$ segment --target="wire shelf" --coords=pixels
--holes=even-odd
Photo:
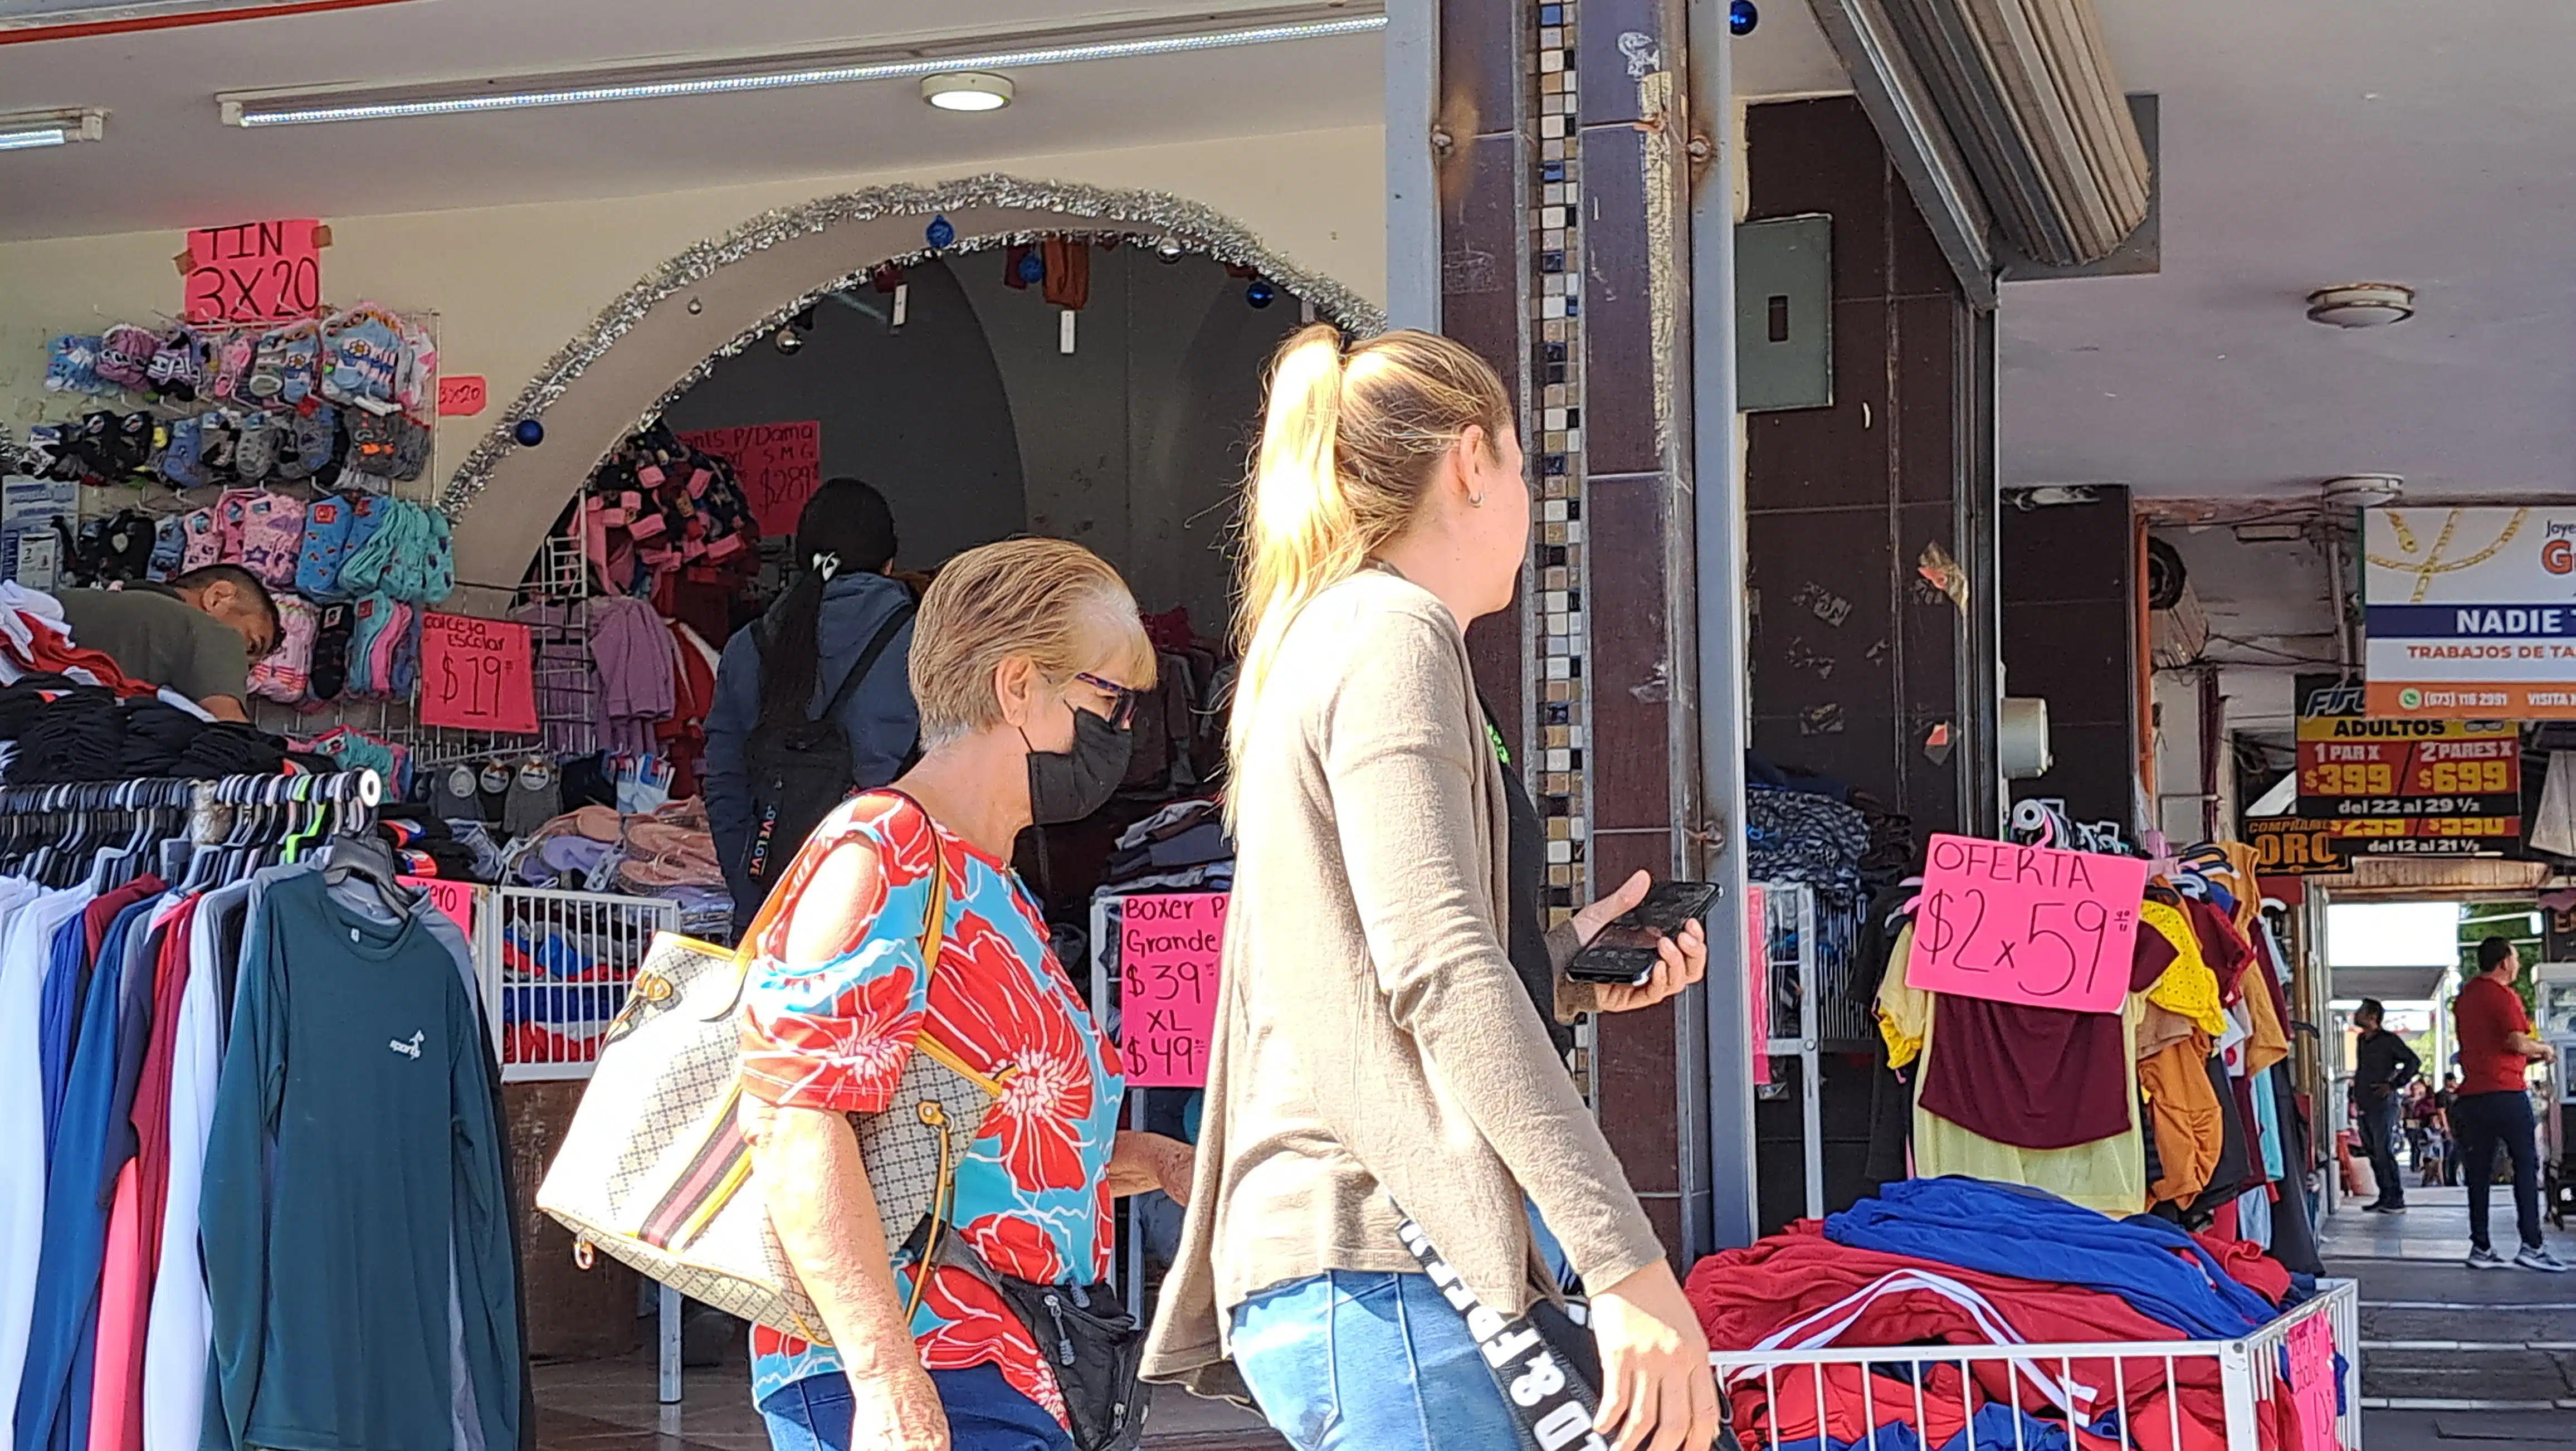
[[[622,1007],[655,933],[678,930],[679,907],[669,900],[530,888],[499,888],[485,898],[474,930],[475,959],[504,1081],[585,1079],[590,1075],[602,1034]]]

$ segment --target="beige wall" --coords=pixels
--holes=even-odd
[[[1272,254],[1335,279],[1372,300],[1383,297],[1384,198],[1381,131],[1368,127],[1092,153],[1010,159],[934,172],[897,169],[653,196],[392,215],[328,217],[334,244],[323,254],[326,295],[338,303],[362,298],[438,313],[443,372],[487,376],[493,407],[483,417],[442,422],[432,479],[443,481],[544,363],[618,294],[678,252],[771,208],[890,182],[932,182],[975,172],[999,171],[1025,178],[1167,192],[1212,208],[1255,234]],[[169,259],[185,245],[180,232],[157,231],[0,245],[0,412],[21,436],[29,423],[76,414],[77,402],[41,392],[47,338],[64,330],[97,331],[118,320],[143,321],[177,308],[180,282]],[[545,457],[551,469],[578,476],[593,462],[574,447]]]

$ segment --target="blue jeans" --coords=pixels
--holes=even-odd
[[[930,1372],[950,1423],[953,1451],[1072,1451],[1071,1439],[1051,1414],[1010,1386],[996,1366],[984,1365],[967,1369]],[[775,1451],[868,1451],[851,1445],[853,1411],[850,1387],[844,1374],[832,1372],[800,1379],[771,1394],[760,1406]]]
[[[1511,1448],[1520,1444],[1517,1423],[1461,1317],[1421,1273],[1332,1271],[1261,1291],[1234,1309],[1232,1358],[1270,1424],[1298,1451],[1450,1451],[1454,1448]]]

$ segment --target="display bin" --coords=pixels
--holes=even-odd
[[[2202,1377],[2213,1366],[2222,1391],[2224,1451],[2257,1451],[2268,1442],[2261,1432],[2277,1398],[2291,1394],[2283,1375],[2290,1335],[2303,1322],[2321,1317],[2329,1326],[2342,1373],[2335,1439],[2347,1451],[2361,1447],[2359,1301],[2356,1281],[2321,1278],[2315,1297],[2240,1340],[1955,1346],[1833,1347],[1816,1349],[1723,1351],[1710,1355],[1722,1386],[1737,1394],[1759,1387],[1776,1406],[1784,1395],[1823,1399],[1833,1367],[1872,1366],[1883,1373],[1860,1376],[1863,1424],[1873,1429],[1850,1442],[1857,1450],[1911,1451],[1921,1442],[1914,1428],[1927,1426],[1952,1439],[1961,1412],[1973,1413],[1973,1403],[1963,1390],[1975,1378],[1970,1368],[2001,1365],[2015,1401],[2029,1383],[2056,1387],[2051,1397],[2062,1409],[2073,1398],[2101,1408],[2127,1405],[2130,1385]],[[2186,1419],[2178,1399],[2165,1395],[2158,1411],[2077,1436],[2074,1427],[2099,1424],[2100,1411],[2065,1410],[2042,1418],[2080,1447],[2143,1451],[2212,1447],[2207,1427]],[[1942,1371],[1943,1394],[1960,1396],[1955,1410],[1923,1387]],[[1745,1442],[1745,1451],[1777,1451],[1784,1443],[1777,1438]],[[1901,1387],[1892,1398],[1876,1394],[1879,1380]],[[2094,1384],[2107,1364],[2110,1384]]]
[[[678,930],[678,904],[663,899],[527,888],[498,888],[481,897],[472,939],[483,999],[504,1081],[587,1079],[599,1048],[599,1037],[621,1009],[655,932]]]

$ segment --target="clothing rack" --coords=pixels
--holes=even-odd
[[[275,850],[288,862],[333,836],[366,830],[383,795],[383,780],[372,768],[327,774],[234,776],[210,780],[167,778],[108,783],[69,783],[0,788],[0,869],[16,868],[50,878],[90,853],[131,857],[156,849],[172,875],[184,869],[199,848]]]

